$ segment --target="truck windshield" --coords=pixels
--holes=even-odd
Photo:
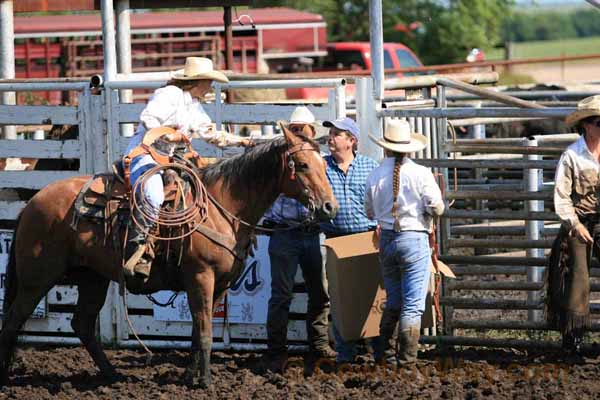
[[[407,68],[418,67],[422,66],[421,62],[416,59],[413,55],[405,50],[401,49],[397,49],[396,54],[400,63],[400,68]],[[417,75],[420,73],[414,72],[408,72],[403,74],[406,76]]]
[[[329,53],[324,66],[329,69],[330,68],[341,70],[354,69],[366,69],[366,65],[362,55],[360,51],[356,50],[334,50]]]
[[[391,55],[388,50],[384,50],[384,69],[393,69],[394,67],[394,66]]]

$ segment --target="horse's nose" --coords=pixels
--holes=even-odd
[[[335,217],[337,213],[337,207],[333,204],[334,203],[329,201],[325,201],[322,206],[322,212],[327,218],[331,219],[335,218]]]

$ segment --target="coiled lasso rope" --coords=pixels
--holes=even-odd
[[[196,172],[191,168],[185,165],[176,163],[171,163],[156,166],[143,173],[133,186],[130,207],[133,221],[145,234],[157,240],[175,240],[185,238],[193,233],[196,226],[204,222],[207,217],[207,207],[208,199],[206,189]],[[186,204],[185,195],[180,179],[177,180],[178,189],[181,193],[184,208],[180,210],[171,210],[153,206],[143,195],[145,186],[151,177],[166,170],[177,170],[179,177],[187,177],[191,186],[192,198],[190,204]],[[177,235],[160,236],[165,228],[171,228],[166,231],[171,231],[176,228],[181,228],[181,233]],[[144,224],[136,219],[136,209],[149,224]],[[139,198],[135,195],[139,191],[143,194]],[[150,227],[156,227],[155,234]],[[189,228],[186,232],[185,227]]]

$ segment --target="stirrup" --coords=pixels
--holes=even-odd
[[[138,260],[138,262],[134,267],[134,274],[143,276],[145,279],[149,278],[151,271],[152,264],[152,260],[147,260],[146,258],[142,257]]]
[[[135,251],[129,258],[125,264],[124,267],[125,274],[128,276],[135,276],[135,267],[143,256],[146,250],[146,245],[140,244]]]

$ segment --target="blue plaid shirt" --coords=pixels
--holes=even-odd
[[[303,206],[300,202],[292,198],[287,197],[281,194],[275,201],[269,210],[265,213],[264,218],[279,224],[294,223],[299,223],[305,221],[307,218],[309,213],[307,208]]]
[[[328,235],[341,235],[364,232],[374,228],[376,226],[376,222],[367,218],[364,205],[366,180],[371,171],[377,167],[378,163],[372,159],[366,156],[357,153],[354,159],[350,165],[346,174],[339,168],[333,156],[328,155],[324,157],[327,163],[326,173],[334,194],[339,205],[339,209],[335,219],[327,223],[321,223],[321,229]]]

